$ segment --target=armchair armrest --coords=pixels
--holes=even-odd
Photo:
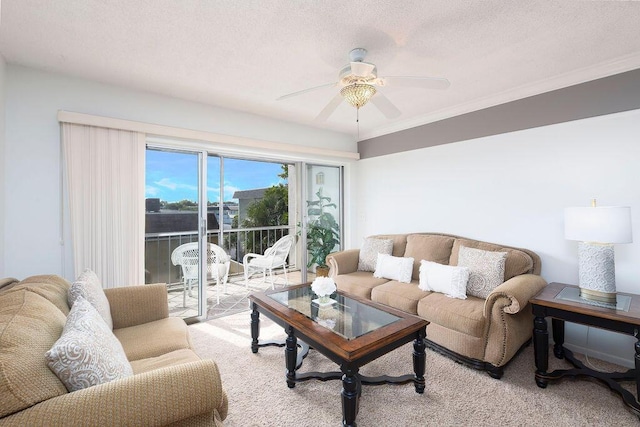
[[[334,277],[340,274],[348,274],[357,271],[359,258],[360,249],[351,249],[332,253],[327,256],[326,261],[330,268],[329,276]]]
[[[484,309],[484,317],[490,317],[494,306],[498,301],[507,299],[502,305],[504,313],[511,314],[515,314],[522,310],[527,305],[529,300],[532,298],[546,286],[546,281],[540,276],[532,274],[524,274],[511,278],[497,287],[490,293],[485,302]]]
[[[222,425],[221,420],[226,418],[228,407],[227,397],[223,389],[218,369],[214,361],[210,360],[201,361],[166,367],[59,396],[42,402],[24,410],[4,418],[0,424],[15,425],[45,425],[58,426],[87,424],[108,426],[123,425],[135,425],[158,426],[176,423],[198,415],[210,414],[217,410],[219,415],[216,425]]]
[[[168,305],[167,288],[165,284],[150,284],[146,285],[129,286],[105,289],[105,294],[109,302],[110,306],[114,329],[118,329],[150,322],[168,317]]]

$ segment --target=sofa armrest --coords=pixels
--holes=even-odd
[[[326,259],[326,262],[330,269],[329,277],[334,277],[340,274],[348,274],[357,271],[359,259],[359,249],[351,249],[329,254]]]
[[[48,425],[52,426],[83,425],[89,424],[103,426],[130,425],[160,426],[178,422],[203,414],[211,414],[213,425],[216,409],[219,415],[215,425],[221,425],[227,414],[228,406],[227,397],[223,389],[218,369],[213,360],[201,360],[151,371],[63,395],[47,400],[0,420],[0,425]]]
[[[491,314],[493,308],[499,300],[506,299],[505,303],[501,304],[505,313],[510,314],[516,314],[526,306],[531,298],[532,298],[546,286],[546,281],[540,276],[532,274],[524,274],[511,278],[497,287],[490,293],[485,302],[484,309],[484,316],[488,318]]]
[[[149,284],[105,289],[105,293],[109,301],[111,314],[113,321],[113,328],[118,329],[150,322],[168,317],[168,299],[167,288],[165,284]]]

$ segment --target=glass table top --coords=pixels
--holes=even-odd
[[[279,303],[304,315],[325,328],[329,329],[348,340],[351,340],[400,320],[401,318],[372,306],[364,304],[347,296],[335,293],[331,295],[328,302],[321,302],[317,295],[313,292],[309,286],[268,294],[268,296]]]

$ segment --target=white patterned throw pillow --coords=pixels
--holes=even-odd
[[[78,277],[71,287],[68,292],[68,301],[69,307],[72,307],[77,298],[81,297],[90,302],[100,314],[110,329],[113,329],[113,324],[109,302],[105,294],[99,279],[93,271],[89,269],[85,269]]]
[[[65,386],[69,392],[80,390],[92,386],[133,375],[131,366],[120,343],[93,305],[80,296],[74,303],[68,316],[61,336],[45,354],[47,364]]]
[[[459,251],[458,266],[468,267],[470,272],[469,280],[467,286],[467,294],[481,298],[486,299],[491,292],[498,286],[504,282],[504,278],[505,264],[507,256],[507,252],[500,252],[488,251],[461,246]]]
[[[364,239],[362,247],[359,253],[358,271],[368,271],[373,272],[376,268],[378,253],[391,255],[393,247],[393,241],[390,239],[381,239],[370,237]]]
[[[374,277],[378,278],[382,278],[399,281],[399,282],[410,283],[413,269],[414,258],[395,257],[387,254],[378,254],[376,268],[373,274]]]
[[[421,265],[419,271],[419,289],[426,291],[431,291],[443,293],[447,296],[453,298],[466,299],[467,286],[470,274],[469,268],[465,267],[444,265],[432,261],[421,260]]]

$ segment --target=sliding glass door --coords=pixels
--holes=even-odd
[[[228,158],[205,152],[193,152],[163,148],[148,148],[146,162],[146,251],[145,255],[146,283],[168,283],[170,314],[188,319],[227,314],[246,306],[239,301],[246,296],[243,259],[246,254],[263,254],[285,235],[297,235],[296,225],[301,222],[297,168],[294,164],[259,160]],[[281,285],[300,283],[301,274],[285,276],[281,265],[278,271],[269,271],[269,278]],[[287,272],[301,271],[301,253],[295,243],[288,254]],[[255,290],[268,286],[260,274],[248,285]]]
[[[190,319],[204,318],[206,310],[206,299],[203,282],[207,275],[205,258],[199,255],[207,253],[206,242],[207,218],[206,187],[203,183],[206,176],[207,162],[203,153],[165,150],[147,148],[146,153],[146,203],[145,226],[145,283],[167,283],[169,290],[170,315]]]
[[[336,166],[306,164],[305,185],[306,222],[305,228],[307,255],[307,270],[310,280],[317,275],[328,275],[328,267],[325,263],[326,256],[330,253],[341,249],[343,232],[342,225],[342,167]]]

